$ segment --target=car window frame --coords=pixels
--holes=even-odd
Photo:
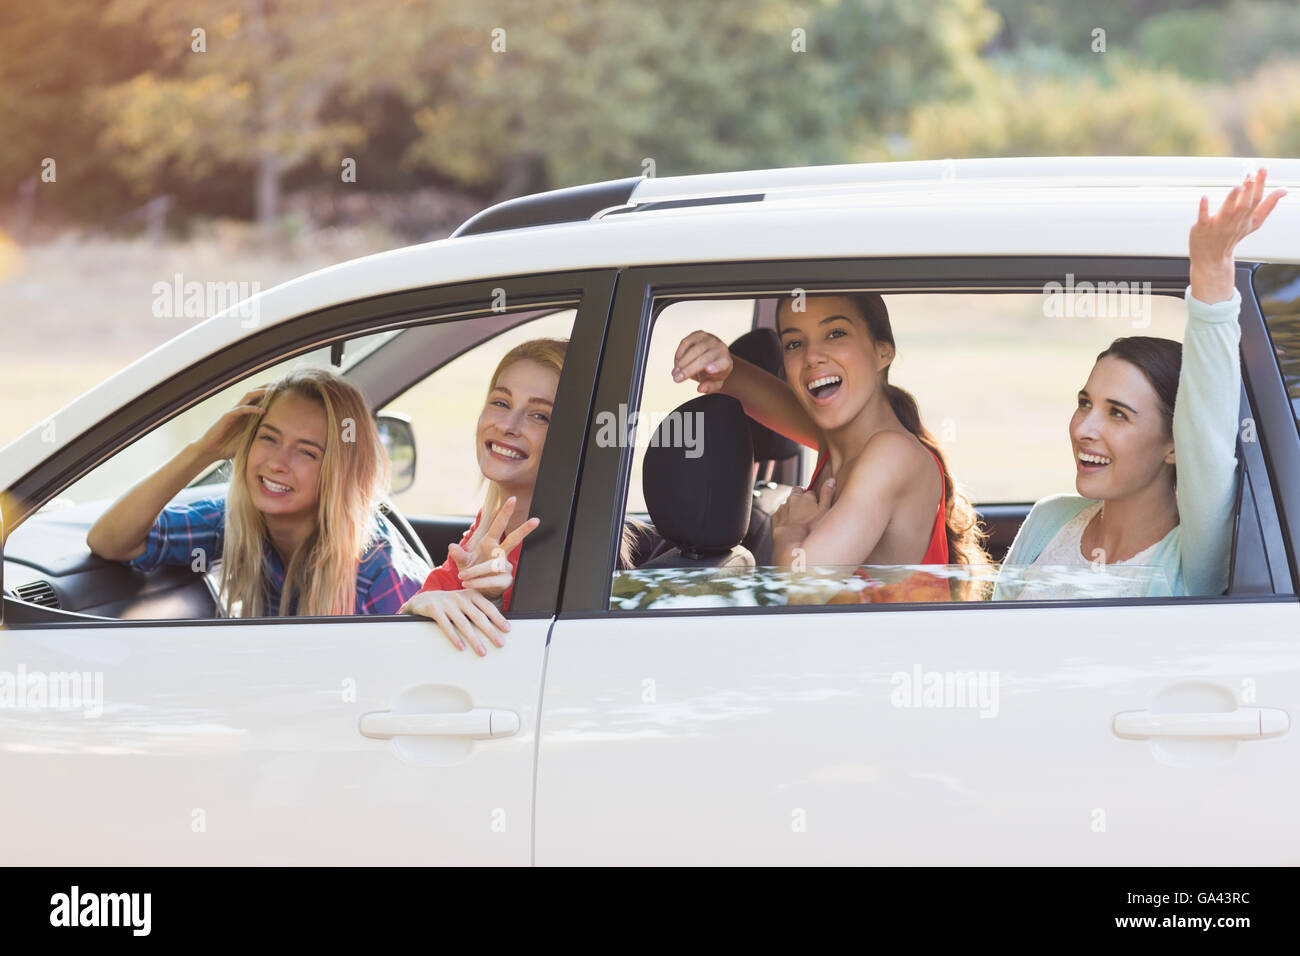
[[[882,292],[1041,292],[1045,284],[1072,273],[1076,282],[1150,282],[1152,294],[1182,295],[1188,283],[1189,261],[1185,258],[1073,256],[1003,256],[999,257],[931,257],[794,260],[677,264],[629,268],[622,273],[611,314],[610,329],[595,395],[595,409],[614,409],[625,402],[630,413],[638,407],[654,318],[666,300],[708,296],[755,297],[799,287],[811,292],[850,288]],[[1252,602],[1295,599],[1297,587],[1288,548],[1295,529],[1267,533],[1283,516],[1265,442],[1259,441],[1241,455],[1242,490],[1235,520],[1229,590],[1223,595],[1009,602],[910,603],[824,606],[763,607],[762,613],[839,613],[856,611],[953,610],[963,608],[1139,606],[1194,602]],[[632,458],[631,448],[598,448],[594,416],[589,425],[569,562],[560,603],[559,618],[751,614],[756,608],[692,608],[634,611],[610,610],[609,601]],[[1246,303],[1252,263],[1239,267],[1236,280],[1243,289],[1243,414],[1264,420],[1252,410],[1262,401],[1275,402],[1268,373],[1281,385],[1275,364],[1258,369],[1259,340],[1268,345],[1262,317]],[[1262,549],[1250,566],[1239,569],[1238,543]],[[1243,508],[1254,509],[1242,529]]]
[[[1242,297],[1242,351],[1245,370],[1244,378],[1254,407],[1257,411],[1261,449],[1264,453],[1264,477],[1270,479],[1275,490],[1275,536],[1279,538],[1284,552],[1293,556],[1289,571],[1294,593],[1300,594],[1300,421],[1296,416],[1282,370],[1277,359],[1259,295],[1258,270],[1269,263],[1248,262],[1237,265],[1237,285]]]
[[[502,310],[498,303],[509,302],[508,314],[553,307],[577,310],[538,476],[533,513],[543,520],[521,552],[510,616],[515,619],[552,617],[557,608],[577,478],[592,401],[597,368],[619,270],[606,268],[502,277],[425,287],[341,303],[275,323],[198,360],[106,417],[23,474],[0,498],[8,504],[7,523],[15,528],[77,480],[145,434],[208,397],[262,369],[337,342],[390,329],[465,320]],[[406,615],[363,615],[137,620],[107,619],[22,604],[18,618],[6,613],[0,621],[8,629],[41,628],[223,626],[419,619]],[[468,346],[441,360],[439,367],[468,350]],[[5,605],[21,604],[5,595]]]

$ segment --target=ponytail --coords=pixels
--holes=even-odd
[[[983,546],[988,534],[980,525],[978,515],[967,497],[956,484],[937,441],[922,423],[917,403],[909,392],[888,382],[889,367],[882,372],[882,383],[891,407],[901,424],[935,455],[941,467],[944,487],[944,512],[950,564],[991,564],[992,560]],[[847,296],[858,308],[865,320],[872,339],[896,347],[885,303],[879,293],[859,293]]]
[[[915,398],[908,391],[885,381],[884,386],[889,403],[900,423],[920,441],[936,458],[941,466],[944,489],[944,512],[950,564],[982,565],[992,562],[983,544],[988,535],[980,525],[978,515],[966,495],[957,487],[936,439],[923,425]]]

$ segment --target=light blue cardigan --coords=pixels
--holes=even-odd
[[[1163,569],[1175,596],[1220,594],[1226,588],[1236,492],[1236,444],[1240,398],[1239,324],[1240,294],[1235,288],[1232,299],[1208,305],[1192,297],[1190,285],[1185,294],[1188,315],[1173,420],[1177,475],[1176,496],[1180,521],[1158,544],[1148,564]],[[1096,501],[1075,495],[1055,495],[1036,502],[1019,530],[1002,567],[1030,566],[1065,524]],[[1015,600],[1022,586],[1020,581],[1003,580],[1000,573],[993,600]],[[1166,596],[1164,584],[1158,577],[1147,585],[1146,596]]]

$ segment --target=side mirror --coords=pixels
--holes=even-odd
[[[398,494],[407,490],[414,484],[416,460],[415,438],[410,416],[387,411],[376,414],[376,424],[380,439],[388,454],[391,466],[390,494]]]

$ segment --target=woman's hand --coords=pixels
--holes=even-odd
[[[680,383],[690,378],[700,383],[697,391],[703,395],[720,391],[733,368],[733,360],[727,345],[716,336],[704,331],[695,331],[682,340],[674,356],[673,380]]]
[[[479,656],[485,656],[486,650],[480,638],[483,633],[499,648],[504,647],[504,633],[510,631],[510,624],[490,600],[475,590],[462,590],[446,591],[435,590],[419,592],[403,604],[397,613],[410,613],[429,617],[437,623],[444,634],[458,650],[463,650],[466,640]]]
[[[241,398],[240,403],[223,415],[195,443],[196,448],[206,461],[211,462],[233,457],[237,451],[236,442],[243,428],[248,415],[265,413],[266,409],[257,404],[264,396],[270,386],[262,386],[250,391]]]
[[[1241,185],[1233,188],[1216,214],[1210,216],[1208,197],[1201,197],[1197,221],[1191,229],[1189,237],[1190,280],[1192,296],[1207,304],[1231,299],[1235,285],[1234,253],[1237,242],[1259,228],[1286,191],[1278,189],[1264,199],[1266,170],[1262,168],[1254,175],[1247,175]]]
[[[489,522],[481,521],[464,547],[456,543],[449,545],[448,554],[458,568],[459,576],[464,587],[474,589],[489,598],[497,598],[512,585],[513,570],[508,557],[541,522],[537,517],[530,518],[502,540],[501,536],[508,524],[518,501],[512,495],[498,509]]]
[[[774,547],[774,560],[781,558],[777,563],[786,564],[789,559],[782,553],[799,546],[817,524],[831,508],[835,483],[833,477],[824,482],[819,493],[814,493],[795,486],[785,501],[772,515],[771,524]]]

